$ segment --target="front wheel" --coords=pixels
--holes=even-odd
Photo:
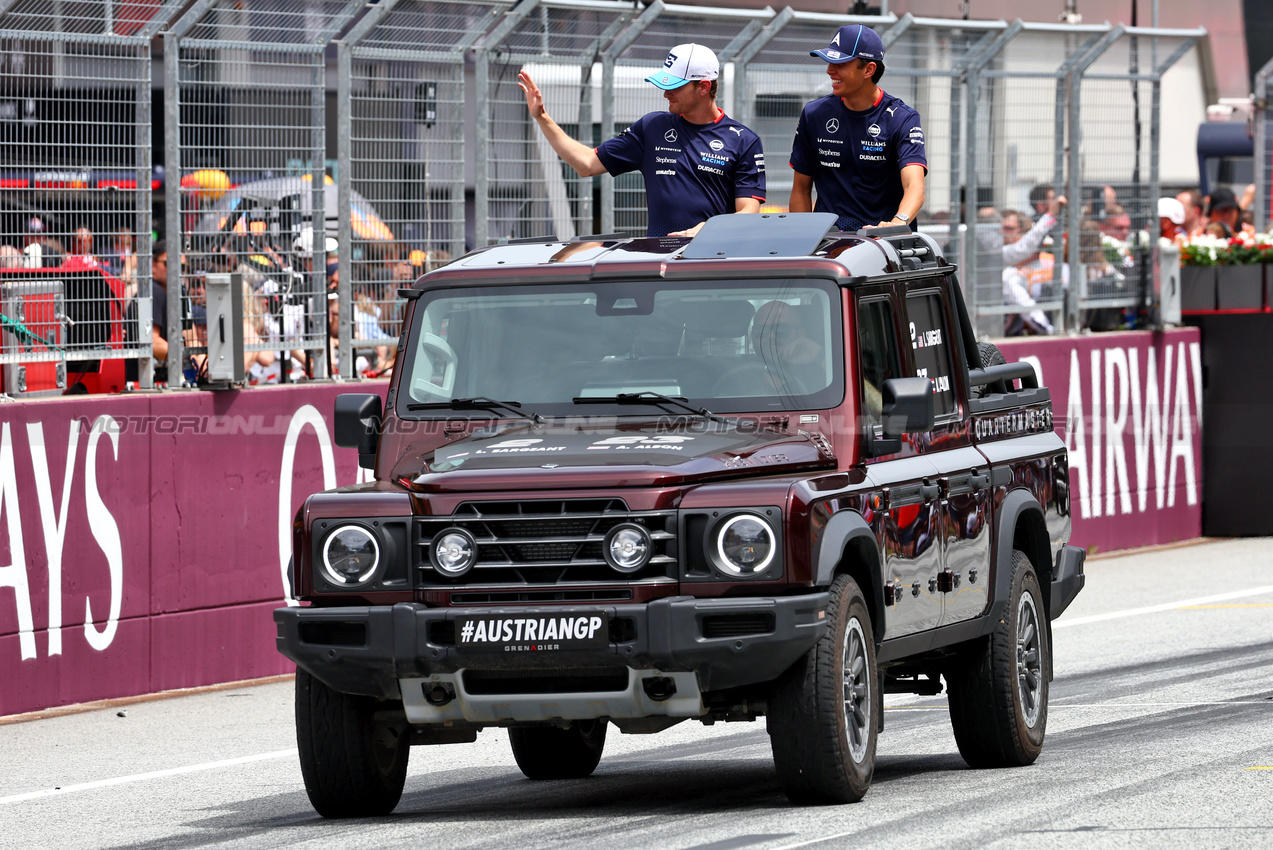
[[[607,720],[573,721],[566,729],[551,727],[513,727],[509,729],[510,742],[516,762],[526,777],[533,780],[574,779],[590,777],[598,765],[605,745]]]
[[[864,596],[854,579],[841,575],[832,584],[827,612],[828,632],[781,678],[768,705],[767,722],[777,774],[789,799],[796,804],[855,803],[867,793],[873,777],[878,730],[878,676],[872,627]]]
[[[946,669],[950,718],[960,754],[971,767],[1006,767],[1031,765],[1041,752],[1046,730],[1049,688],[1047,663],[1050,656],[1049,636],[1039,583],[1033,566],[1023,551],[1012,551],[1011,593],[1007,610],[990,635],[975,642]]]
[[[404,787],[409,755],[409,730],[399,705],[335,691],[305,671],[298,668],[295,685],[297,738],[302,773],[307,793],[315,810],[324,817],[333,818],[380,816],[390,814],[398,804]]]

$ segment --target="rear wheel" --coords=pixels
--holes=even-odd
[[[1039,583],[1033,566],[1025,554],[1014,549],[1012,560],[1011,595],[1005,614],[990,635],[975,642],[948,669],[949,710],[956,741],[962,757],[971,767],[1001,767],[1030,765],[1039,757],[1044,740],[1047,722],[1049,637]]]
[[[589,777],[598,766],[604,747],[608,721],[598,719],[572,722],[566,729],[551,727],[513,727],[508,730],[515,761],[526,777],[533,780],[572,779]]]
[[[409,755],[409,733],[401,705],[335,691],[303,670],[298,670],[296,680],[296,719],[298,747],[303,778],[311,803],[320,815],[330,818],[363,817],[390,814],[398,803],[404,787]]]
[[[827,633],[781,678],[769,703],[767,722],[777,774],[790,801],[799,804],[858,802],[869,789],[873,775],[878,729],[878,680],[873,633],[865,598],[854,579],[840,575],[832,585],[827,614],[829,622]]]

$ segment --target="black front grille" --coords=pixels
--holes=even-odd
[[[677,544],[676,511],[631,511],[621,499],[555,500],[470,502],[460,505],[450,517],[416,517],[414,537],[417,564],[425,584],[448,585],[551,585],[677,578]],[[638,572],[625,574],[612,569],[604,560],[604,544],[607,533],[624,522],[643,526],[652,536],[652,553],[649,562]],[[433,569],[428,550],[435,536],[443,530],[457,527],[467,530],[477,542],[478,558],[476,565],[460,579],[450,579]]]
[[[519,603],[578,602],[627,602],[633,599],[633,590],[626,588],[591,590],[584,589],[574,590],[565,589],[504,591],[475,591],[451,593],[450,604],[455,606],[464,605],[489,605]]]
[[[707,615],[702,618],[702,633],[705,638],[725,638],[772,633],[775,627],[775,615],[771,612],[757,612],[755,613],[742,613]]]
[[[475,695],[506,695],[580,693],[611,693],[625,691],[628,685],[628,669],[624,668],[560,668],[539,670],[499,671],[465,670],[462,675],[465,691]]]

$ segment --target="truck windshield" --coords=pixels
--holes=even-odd
[[[840,291],[831,280],[768,280],[687,282],[651,281],[434,290],[422,295],[416,308],[398,396],[398,413],[410,418],[455,417],[450,400],[480,398],[514,402],[543,416],[658,415],[673,409],[603,401],[634,393],[652,393],[689,400],[694,406],[720,412],[823,409],[839,405],[844,393]],[[489,410],[458,415],[491,417]],[[575,403],[586,398],[598,398],[598,403]]]

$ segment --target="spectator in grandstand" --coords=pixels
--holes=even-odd
[[[85,265],[92,266],[99,265],[94,252],[94,235],[88,227],[80,226],[73,232],[71,243],[71,256]]]
[[[22,252],[12,245],[5,244],[0,246],[0,268],[11,269],[20,268],[22,265]]]
[[[1040,251],[1047,236],[1058,222],[1062,208],[1066,203],[1066,197],[1053,194],[1047,202],[1043,213],[1037,222],[1033,222],[1028,215],[1018,212],[1004,213],[1002,227],[1003,234],[1002,261],[1005,267],[1016,266],[1029,261]]]
[[[126,267],[131,260],[135,269],[134,244],[132,232],[126,228],[118,228],[112,237],[110,246],[101,259],[109,272],[122,279],[126,277]]]
[[[835,213],[841,231],[888,225],[916,227],[916,218],[924,203],[927,166],[924,135],[918,113],[900,99],[884,92],[878,85],[885,71],[883,42],[875,31],[858,23],[840,27],[826,48],[809,52],[826,62],[832,93],[806,104],[799,118],[789,164],[794,172],[789,207],[792,212],[818,211]],[[812,195],[816,188],[816,207]]]
[[[1184,234],[1182,228],[1185,221],[1185,208],[1177,198],[1163,197],[1158,200],[1158,213],[1160,224],[1160,237],[1174,242],[1183,238]]]
[[[710,48],[690,42],[673,47],[662,68],[645,79],[663,91],[669,111],[648,113],[621,133],[594,149],[569,137],[546,112],[542,93],[525,70],[519,72],[519,85],[525,93],[528,110],[554,151],[582,177],[640,171],[644,179],[648,210],[647,236],[694,235],[710,216],[729,213],[756,213],[765,199],[765,170],[761,140],[751,129],[728,117],[716,103],[720,62]]]
[[[331,291],[328,295],[328,331],[329,335],[327,348],[329,369],[329,375],[340,375],[339,328],[339,303],[337,293]],[[354,375],[361,375],[369,368],[370,364],[366,356],[358,355],[355,360]]]
[[[1181,224],[1181,228],[1186,236],[1194,236],[1201,233],[1205,223],[1203,200],[1199,191],[1194,188],[1180,192],[1175,198],[1181,203],[1184,210],[1184,220]]]
[[[1218,187],[1211,192],[1207,213],[1209,223],[1219,222],[1223,224],[1232,232],[1245,231],[1249,233],[1254,233],[1254,227],[1241,221],[1242,212],[1239,203],[1231,190],[1225,187]]]
[[[1013,249],[1012,256],[1019,257],[1017,262],[1009,264],[1006,260],[1010,248],[1019,245],[1030,232],[1025,225],[1030,219],[1025,213],[1006,209],[1002,214],[1002,227],[1005,261],[1002,273],[1003,296],[1006,304],[1032,308],[1036,303],[1035,296],[1045,284],[1053,280],[1052,256],[1048,255],[1045,261],[1040,255],[1038,246]],[[1005,334],[1009,336],[1048,334],[1053,333],[1053,324],[1044,311],[1035,309],[1005,316]]]
[[[1127,242],[1131,228],[1131,220],[1129,215],[1123,207],[1116,203],[1107,203],[1105,207],[1105,214],[1099,223],[1101,233],[1120,242]]]
[[[1029,199],[1035,218],[1051,212],[1055,216],[1051,203],[1056,200],[1056,191],[1049,185],[1040,184],[1035,186],[1030,190]]]
[[[152,268],[151,341],[154,364],[153,380],[157,383],[166,383],[168,379],[166,362],[168,353],[167,328],[167,262],[166,241],[161,239],[152,245]],[[135,297],[126,306],[124,328],[126,345],[137,345],[140,338],[139,333],[145,334],[145,329],[138,329],[138,305]],[[125,360],[125,379],[131,382],[139,381],[139,359]]]

